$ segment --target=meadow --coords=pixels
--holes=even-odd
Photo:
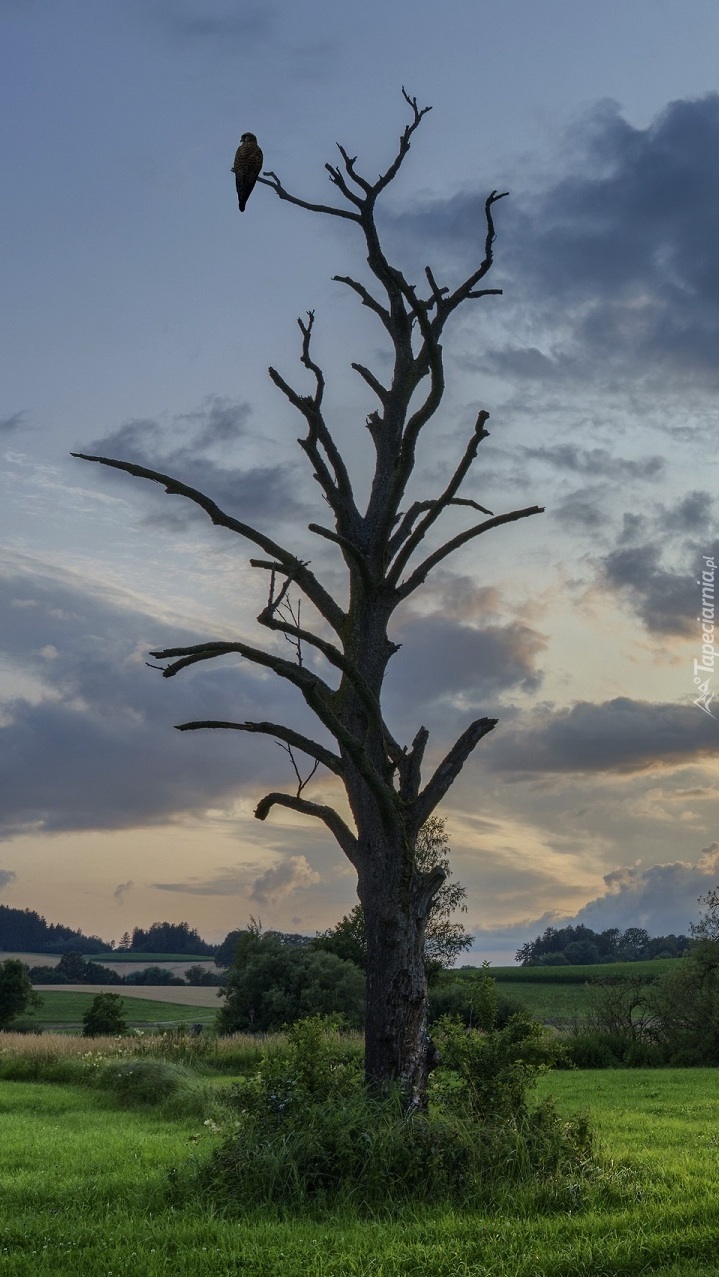
[[[295,1217],[268,1210],[226,1215],[187,1188],[187,1169],[212,1153],[222,1121],[222,1089],[230,1071],[241,1072],[279,1039],[227,1039],[217,1049],[225,1054],[222,1074],[214,1065],[206,1042],[186,1104],[127,1107],[120,1093],[91,1085],[93,1061],[139,1048],[132,1041],[45,1037],[31,1041],[4,1033],[0,1061],[19,1063],[30,1054],[46,1052],[38,1078],[54,1076],[48,1053],[73,1065],[66,1082],[0,1080],[0,1197],[4,1205],[0,1230],[0,1270],[9,1277],[166,1277],[218,1277],[242,1272],[243,1277],[427,1277],[682,1277],[716,1276],[719,1235],[719,1073],[710,1069],[549,1073],[540,1083],[541,1095],[553,1095],[562,1113],[588,1112],[597,1130],[605,1173],[589,1190],[577,1185],[576,1200],[560,1209],[548,1207],[532,1190],[515,1188],[493,1211],[407,1210],[398,1217],[362,1218],[350,1213]],[[142,1041],[142,1046],[173,1059],[171,1043],[189,1046],[180,1036]]]
[[[62,1029],[76,1032],[82,1030],[82,1016],[101,989],[119,993],[123,1000],[128,1026],[148,1030],[157,1026],[198,1023],[208,1026],[213,1024],[219,1004],[216,989],[192,989],[179,987],[179,994],[189,994],[193,999],[192,1003],[185,1005],[171,998],[175,991],[169,986],[126,988],[114,986],[90,986],[87,992],[67,991],[56,987],[40,988],[42,1002],[32,1016],[43,1029]],[[206,1005],[197,1005],[202,1000]]]

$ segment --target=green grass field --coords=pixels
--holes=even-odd
[[[199,1006],[185,1006],[180,1004],[126,996],[124,1003],[127,1022],[130,1027],[146,1028],[155,1025],[183,1024],[200,1023],[211,1026],[216,1015],[216,1009]],[[82,1028],[82,1016],[93,1000],[95,995],[91,990],[87,993],[54,991],[45,991],[41,994],[42,1004],[32,1016],[43,1026],[76,1030]],[[118,986],[117,992],[122,998],[122,987]]]
[[[562,1111],[591,1110],[607,1157],[627,1166],[615,1174],[613,1191],[584,1208],[538,1215],[527,1198],[517,1194],[500,1213],[422,1212],[391,1221],[363,1221],[349,1216],[282,1220],[267,1213],[228,1220],[198,1200],[173,1199],[167,1172],[208,1154],[215,1138],[200,1118],[163,1120],[151,1112],[120,1110],[110,1096],[81,1086],[0,1082],[0,1200],[0,1270],[6,1277],[189,1277],[429,1277],[703,1277],[719,1272],[719,1073],[713,1070],[554,1073],[542,1081],[542,1092],[554,1094]]]
[[[212,958],[205,955],[194,956],[186,954],[146,953],[117,950],[112,950],[102,953],[95,953],[82,955],[86,960],[99,962],[103,965],[110,965],[114,962],[129,962],[140,963],[146,966],[169,962],[181,962],[189,964],[213,962]]]
[[[655,978],[667,971],[675,968],[682,959],[671,959],[586,965],[572,965],[552,967],[543,966],[529,967],[490,967],[487,972],[499,982],[525,983],[580,984],[597,977],[607,977],[644,976],[648,978]],[[453,973],[464,978],[474,979],[481,975],[481,968],[464,967]]]
[[[571,1026],[575,1020],[582,1020],[587,1013],[590,987],[587,983],[579,984],[567,984],[532,982],[519,983],[502,981],[497,979],[497,988],[500,996],[506,996],[511,1002],[523,1005],[531,1012],[532,1016],[541,1022],[563,1028]]]

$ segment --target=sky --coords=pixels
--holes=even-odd
[[[285,810],[257,823],[252,810],[267,790],[293,786],[289,761],[273,741],[234,733],[173,731],[187,719],[270,719],[308,727],[292,688],[240,661],[209,661],[167,682],[147,663],[149,650],[214,639],[257,641],[268,581],[249,566],[250,546],[158,486],[70,458],[71,451],[99,453],[161,469],[203,489],[229,512],[299,549],[332,589],[343,590],[338,560],[306,530],[323,507],[296,441],[302,423],[266,374],[271,364],[305,393],[297,317],[315,311],[313,350],[326,375],[328,418],[362,494],[369,476],[365,418],[375,399],[350,367],[358,359],[382,375],[388,356],[380,325],[332,275],[366,272],[355,226],[292,207],[260,184],[240,216],[230,166],[242,132],[253,131],[284,187],[312,202],[332,198],[326,169],[341,142],[372,181],[391,161],[409,114],[401,88],[431,107],[377,216],[389,257],[420,284],[427,264],[450,286],[469,276],[483,256],[483,200],[492,189],[510,192],[496,208],[495,296],[467,303],[445,331],[446,395],[420,450],[413,497],[440,491],[483,409],[490,431],[463,492],[496,512],[540,504],[546,513],[492,531],[445,562],[397,618],[385,705],[396,736],[409,744],[421,723],[430,730],[429,766],[476,716],[498,717],[441,807],[475,942],[466,961],[512,961],[516,948],[549,925],[644,926],[652,935],[686,931],[699,914],[698,898],[719,883],[719,706],[711,600],[719,543],[716,450],[719,330],[719,86],[716,79],[719,15],[715,0],[505,0],[276,4],[210,0],[0,0],[0,93],[3,111],[0,296],[0,901],[109,939],[157,920],[187,921],[213,942],[255,916],[265,926],[311,934],[334,924],[356,901],[353,871],[323,826]],[[319,771],[305,793],[318,801],[340,801],[332,777]],[[445,526],[468,526],[461,510]]]

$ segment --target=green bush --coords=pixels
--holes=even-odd
[[[353,962],[343,960],[330,953],[303,946],[284,945],[273,933],[261,934],[257,930],[247,933],[246,943],[238,946],[237,957],[224,982],[226,1000],[218,1015],[218,1029],[222,1034],[278,1030],[307,1016],[341,1014],[350,1028],[361,1028],[364,1016],[364,975]]]
[[[503,1027],[513,1015],[523,1010],[523,1003],[518,999],[498,994],[495,980],[488,975],[473,979],[442,977],[429,991],[429,1018],[432,1025],[445,1016],[457,1018],[468,1027],[480,1028],[490,1026]]]
[[[23,1034],[40,1035],[43,1033],[43,1025],[37,1020],[29,1016],[17,1016],[6,1027],[8,1032]]]
[[[119,995],[112,993],[103,993],[97,995],[83,1015],[83,1036],[88,1037],[123,1034],[128,1031],[123,1002]]]
[[[212,1157],[197,1173],[205,1193],[238,1211],[271,1204],[289,1210],[350,1207],[363,1212],[385,1214],[408,1203],[478,1204],[500,1198],[510,1184],[539,1181],[561,1195],[563,1178],[570,1172],[575,1194],[585,1175],[596,1173],[590,1133],[585,1121],[563,1122],[548,1103],[531,1108],[526,1099],[526,1088],[557,1052],[540,1027],[519,1016],[505,1028],[481,1033],[445,1020],[439,1030],[445,1061],[433,1076],[429,1109],[426,1113],[406,1114],[396,1087],[383,1096],[366,1090],[356,1047],[316,1017],[293,1026],[285,1050],[268,1053],[258,1070],[235,1086],[228,1101],[235,1116],[235,1127]]]
[[[564,1042],[564,1048],[567,1056],[572,1066],[579,1069],[593,1069],[616,1068],[621,1064],[623,1053],[621,1047],[618,1055],[612,1045],[613,1040],[609,1035],[598,1032],[588,1032],[576,1035]]]
[[[38,1006],[42,999],[33,991],[26,968],[19,959],[8,959],[0,963],[0,1029],[8,1029],[12,1021],[29,1007]]]

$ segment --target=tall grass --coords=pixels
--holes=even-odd
[[[90,1038],[72,1034],[45,1034],[40,1036],[0,1032],[0,1079],[17,1080],[82,1081],[88,1071],[106,1062],[151,1059],[194,1066],[202,1071],[229,1074],[243,1074],[257,1067],[268,1052],[281,1051],[286,1041],[286,1034],[253,1035],[239,1034],[226,1037],[200,1035],[196,1037],[179,1028],[155,1034],[136,1033],[125,1036],[106,1036]],[[358,1055],[363,1050],[360,1035],[353,1035],[351,1040]]]

